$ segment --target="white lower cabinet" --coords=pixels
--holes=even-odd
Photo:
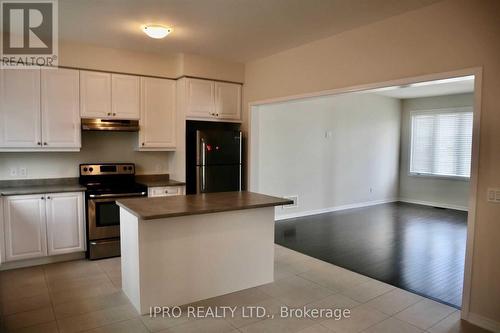
[[[83,198],[81,193],[59,193],[55,194],[48,194],[46,197],[46,211],[47,233],[48,255],[53,255],[64,254],[73,252],[84,251],[84,231],[83,206]]]
[[[10,196],[4,198],[4,227],[5,261],[12,261],[35,258],[53,255],[84,251],[85,247],[84,235],[83,192],[68,192],[66,193],[58,193]]]
[[[4,199],[5,207],[4,211],[5,217],[4,221],[5,225],[5,261],[12,261],[33,258],[42,257],[47,255],[46,227],[45,218],[45,202],[42,195],[22,195],[20,196],[11,196]]]

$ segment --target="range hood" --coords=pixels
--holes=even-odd
[[[136,120],[126,120],[104,119],[97,119],[91,118],[93,119],[82,119],[81,124],[82,130],[89,131],[116,131],[135,132],[139,130],[139,122]]]

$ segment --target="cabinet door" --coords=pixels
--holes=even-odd
[[[81,192],[46,194],[46,210],[48,255],[54,255],[84,251],[84,231],[83,206],[83,196]]]
[[[98,72],[84,71],[80,71],[80,110],[82,118],[91,118],[95,117],[100,118],[107,118],[112,117],[111,108],[111,74]]]
[[[53,148],[81,148],[80,114],[79,99],[79,71],[68,69],[42,69],[41,75],[42,127],[42,141],[44,147]]]
[[[32,148],[41,146],[41,124],[40,101],[40,69],[2,69],[0,72],[0,147],[13,148]]]
[[[174,80],[151,78],[142,77],[141,80],[141,112],[139,138],[139,149],[150,150],[167,150],[175,148],[176,127],[175,122],[175,90],[176,84]]]
[[[139,119],[140,115],[140,78],[136,76],[126,75],[112,74],[112,116],[121,119]]]
[[[214,88],[215,86],[213,81],[194,79],[187,79],[186,84],[186,115],[191,117],[212,118],[215,114],[215,97]]]
[[[216,117],[223,119],[240,120],[241,116],[241,85],[237,84],[216,82],[215,84],[216,98]]]
[[[47,251],[45,213],[45,202],[43,195],[23,195],[19,196],[11,196],[5,198],[5,217],[4,221],[5,225],[5,243],[6,251],[5,255],[6,261],[10,261],[47,256]]]

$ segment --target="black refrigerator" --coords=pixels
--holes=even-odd
[[[238,191],[242,190],[242,134],[240,130],[219,128],[217,129],[198,129],[192,134],[196,142],[191,142],[195,149],[195,157],[192,161],[194,164],[191,177],[187,177],[188,193],[204,193],[215,192]]]

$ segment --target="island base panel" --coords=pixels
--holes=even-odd
[[[143,221],[121,208],[122,272],[122,288],[140,314],[148,314],[152,306],[178,306],[273,282],[274,250],[274,207],[261,208],[149,220]]]

